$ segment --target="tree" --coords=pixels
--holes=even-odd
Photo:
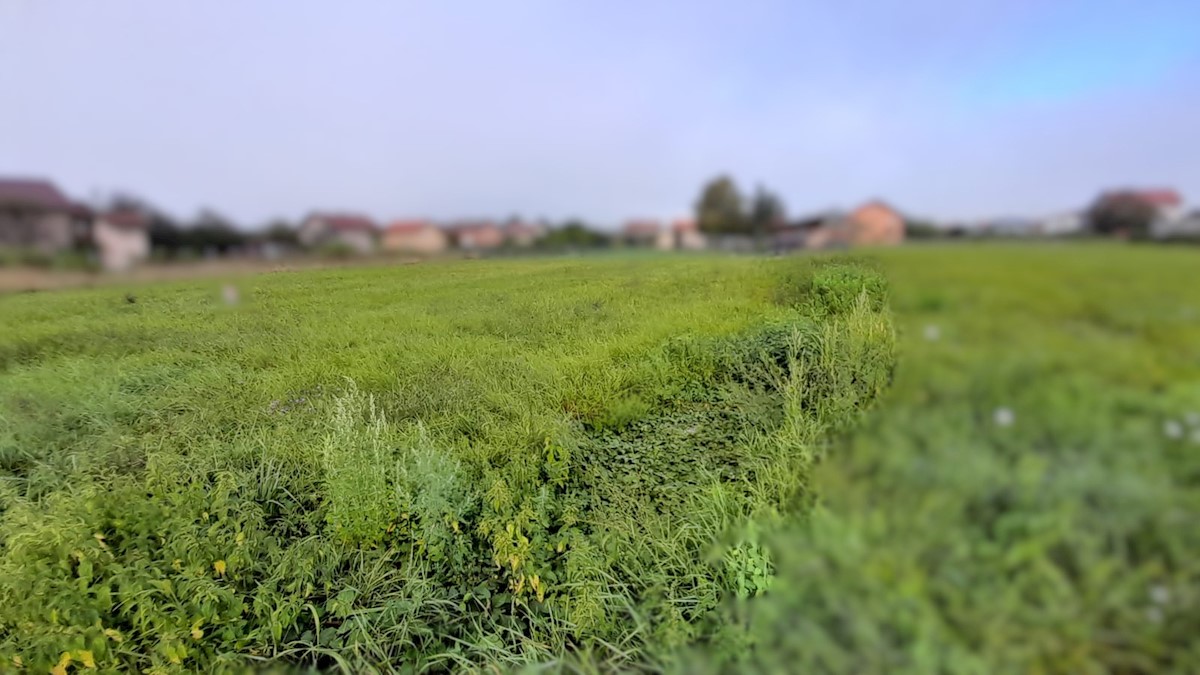
[[[949,232],[940,228],[930,221],[915,219],[905,221],[905,237],[909,239],[933,239],[941,237],[948,236]]]
[[[246,242],[246,237],[233,223],[216,212],[203,209],[185,235],[188,245],[198,251],[224,253],[242,245]]]
[[[609,244],[609,238],[603,234],[588,228],[586,224],[578,220],[568,220],[562,227],[551,229],[537,244],[543,248],[558,249],[564,248],[571,249],[604,247]]]
[[[1087,214],[1087,222],[1091,231],[1103,235],[1138,238],[1147,236],[1158,214],[1156,207],[1135,192],[1124,191],[1103,194],[1092,205]]]
[[[701,231],[710,234],[750,234],[749,222],[743,210],[743,198],[733,180],[727,176],[719,176],[706,185],[696,206],[697,223]]]
[[[148,233],[151,249],[168,258],[176,257],[185,244],[185,233],[169,218],[158,212],[150,212],[148,222]]]
[[[748,216],[750,229],[756,238],[764,236],[773,229],[777,228],[786,221],[785,209],[781,199],[776,195],[759,185],[754,195]]]
[[[299,246],[298,234],[297,230],[290,225],[287,221],[281,220],[275,220],[268,224],[261,236],[262,240],[282,245],[295,246]]]

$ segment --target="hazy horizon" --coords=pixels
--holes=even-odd
[[[1200,42],[1191,35],[1200,18],[1200,4],[1183,2],[958,2],[926,0],[890,4],[854,0],[833,7],[807,3],[488,3],[266,2],[159,3],[118,0],[102,3],[0,0],[0,83],[12,98],[0,111],[0,176],[47,177],[75,198],[90,199],[119,192],[136,195],[181,218],[207,206],[249,227],[318,210],[361,212],[376,218],[579,217],[606,227],[634,217],[668,218],[689,213],[703,183],[721,173],[732,175],[747,194],[760,183],[780,194],[793,215],[882,198],[911,214],[949,219],[1048,214],[1084,206],[1102,189],[1129,186],[1173,187],[1191,203],[1200,198],[1200,143],[1194,120],[1200,108]]]

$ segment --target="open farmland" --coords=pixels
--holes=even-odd
[[[768,523],[803,508],[812,444],[829,429],[846,427],[885,387],[893,362],[893,338],[881,277],[860,267],[793,260],[634,257],[565,261],[473,262],[267,275],[245,282],[234,306],[209,282],[0,297],[5,329],[0,345],[1,489],[0,648],[6,663],[71,667],[223,669],[275,660],[300,665],[425,669],[551,661],[613,667],[652,662],[655,653],[721,631],[727,600],[763,594],[773,565],[747,523]]]
[[[873,253],[867,266],[814,258],[648,257],[463,262],[395,268],[309,271],[261,276],[241,283],[241,302],[226,307],[215,283],[187,283],[0,297],[0,509],[0,658],[29,666],[213,670],[281,664],[365,670],[441,670],[543,663],[587,671],[625,668],[787,672],[1193,672],[1200,658],[1200,354],[1200,252],[1188,249],[1073,244],[928,246]]]

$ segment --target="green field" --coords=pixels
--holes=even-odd
[[[758,664],[796,671],[951,673],[1141,673],[1200,672],[1200,372],[1200,251],[1189,248],[1046,245],[910,248],[881,254],[900,336],[899,363],[893,385],[859,430],[835,443],[814,481],[822,503],[815,516],[777,540],[778,589],[757,610]]]
[[[1187,672],[1200,662],[1200,493],[1200,255],[1191,250],[1095,245],[914,247],[874,254],[856,263],[821,258],[631,257],[456,262],[385,268],[278,273],[240,280],[241,302],[229,307],[213,282],[0,296],[0,657],[7,666],[214,671],[281,665],[412,671],[548,664],[551,668],[875,672]]]

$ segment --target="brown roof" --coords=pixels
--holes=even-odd
[[[511,222],[504,225],[503,230],[510,236],[517,236],[526,234],[531,235],[535,235],[539,233],[539,228],[530,224],[522,222]]]
[[[144,214],[134,210],[124,209],[109,212],[103,215],[102,220],[119,228],[132,230],[137,229],[145,229],[148,225],[147,219]]]
[[[402,220],[400,221],[395,221],[386,228],[386,232],[396,234],[413,234],[434,226],[429,221],[423,220]]]
[[[47,210],[60,211],[72,211],[74,206],[58,189],[55,185],[48,181],[32,179],[0,179],[0,204],[11,206],[20,206],[40,208]]]
[[[310,218],[318,218],[324,222],[333,230],[341,232],[349,232],[356,231],[374,233],[377,228],[374,222],[365,216],[345,214],[315,214]]]
[[[495,223],[487,221],[481,222],[462,222],[451,225],[448,229],[450,232],[455,234],[485,230],[499,229]]]
[[[900,212],[895,208],[883,200],[877,199],[872,199],[858,206],[850,215],[853,218],[871,209],[880,209],[888,211],[897,216],[901,216]]]
[[[630,220],[624,225],[623,234],[630,236],[639,236],[656,235],[662,227],[658,221],[650,220]]]
[[[684,218],[680,219],[676,219],[672,224],[672,230],[677,233],[698,231],[698,222],[693,219]]]

